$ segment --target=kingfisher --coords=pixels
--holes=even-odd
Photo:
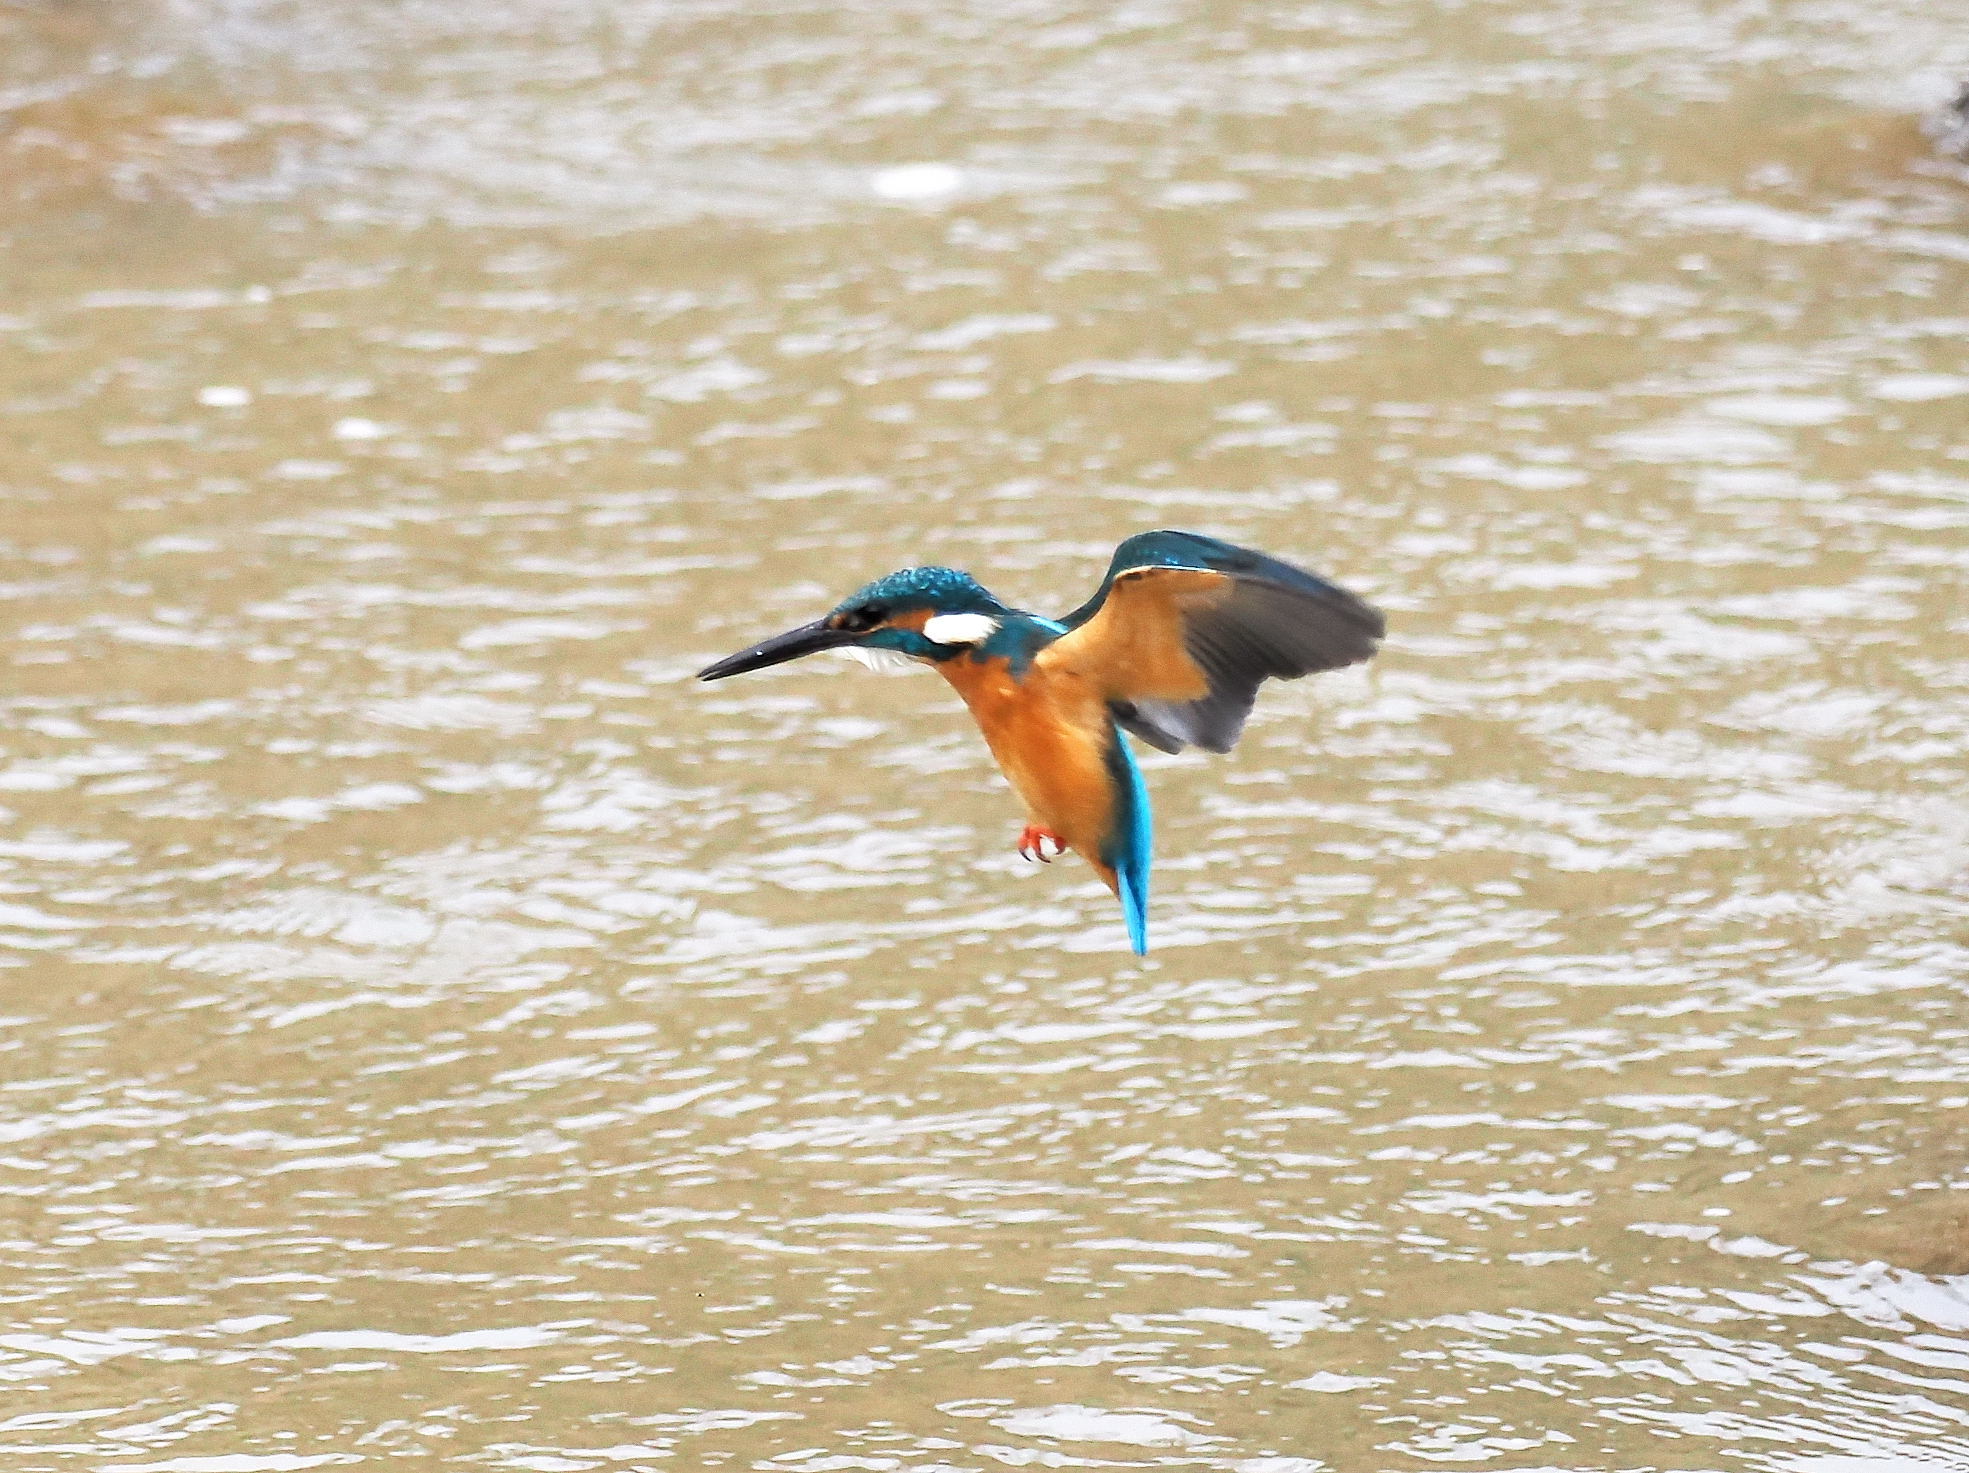
[[[1022,858],[1047,861],[1069,850],[1081,856],[1120,901],[1132,949],[1145,955],[1152,841],[1149,797],[1127,736],[1173,754],[1191,745],[1220,754],[1234,747],[1265,679],[1292,679],[1365,661],[1385,634],[1384,616],[1358,596],[1323,577],[1276,558],[1196,533],[1157,529],[1122,541],[1093,597],[1059,620],[1008,607],[965,572],[940,566],[906,568],[866,584],[821,618],[708,665],[696,677],[710,682],[828,650],[842,650],[873,663],[927,664],[941,673],[967,705],[998,764],[1025,807],[1026,824],[1017,844]]]

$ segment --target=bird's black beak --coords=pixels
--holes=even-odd
[[[833,628],[822,619],[768,639],[707,666],[696,674],[699,680],[711,681],[765,668],[818,652],[842,647],[856,642],[860,637],[859,633]]]

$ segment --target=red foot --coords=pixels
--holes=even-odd
[[[1047,829],[1034,825],[1028,825],[1020,835],[1017,852],[1026,860],[1050,863],[1053,858],[1066,851],[1067,845],[1061,837]]]

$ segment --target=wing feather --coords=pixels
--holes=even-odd
[[[1190,745],[1224,753],[1236,743],[1264,679],[1290,679],[1363,661],[1373,654],[1386,628],[1381,614],[1346,589],[1291,564],[1195,534],[1165,531],[1141,534],[1122,543],[1096,597],[1063,621],[1070,630],[1041,657],[1079,667],[1101,684],[1117,724],[1162,751],[1176,752]]]

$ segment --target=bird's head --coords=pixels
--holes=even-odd
[[[930,661],[947,660],[989,638],[1012,612],[966,573],[941,566],[900,570],[864,586],[820,619],[742,650],[699,671],[697,679],[708,681],[757,670],[825,650],[863,651]]]

